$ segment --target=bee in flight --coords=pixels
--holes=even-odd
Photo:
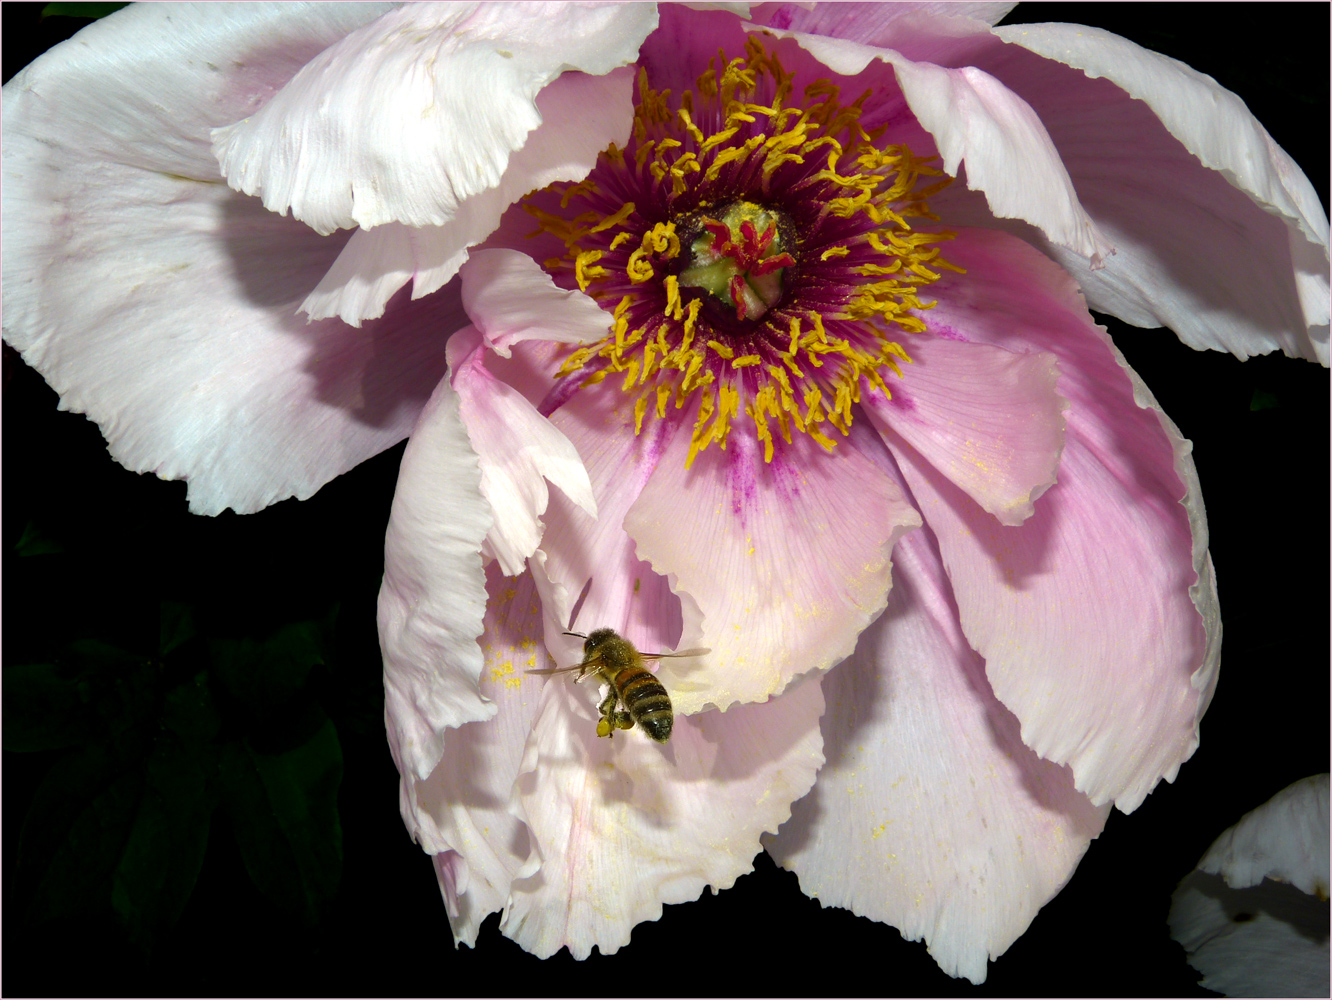
[[[668,653],[640,653],[631,643],[609,628],[601,628],[588,635],[570,632],[563,633],[585,640],[583,662],[574,666],[529,670],[528,673],[546,675],[579,670],[578,682],[594,674],[609,686],[609,690],[599,707],[600,717],[596,728],[598,737],[612,737],[616,729],[630,729],[637,722],[652,740],[663,744],[671,738],[674,717],[670,698],[663,685],[643,664],[644,659],[695,656],[707,653],[710,649],[693,649]],[[617,710],[617,703],[622,704],[625,710]]]

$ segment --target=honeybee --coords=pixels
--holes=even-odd
[[[601,628],[588,635],[571,632],[564,633],[584,640],[584,657],[581,663],[573,666],[529,670],[528,673],[546,675],[579,670],[578,682],[593,674],[607,684],[610,690],[599,706],[598,737],[612,737],[616,729],[628,730],[637,722],[649,737],[659,743],[668,742],[673,728],[673,710],[667,690],[643,664],[644,659],[694,656],[711,652],[707,648],[685,650],[672,653],[641,653],[627,640],[610,628]],[[617,703],[624,705],[624,710],[617,710]]]

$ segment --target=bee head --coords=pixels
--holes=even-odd
[[[585,655],[591,655],[596,649],[607,641],[616,637],[614,630],[607,628],[604,628],[595,630],[587,636],[584,645],[584,651]]]

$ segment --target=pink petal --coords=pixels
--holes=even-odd
[[[544,527],[540,519],[548,504],[547,479],[595,519],[596,506],[588,476],[573,445],[517,391],[485,370],[486,349],[481,333],[469,327],[449,339],[448,353],[452,384],[459,397],[461,419],[480,464],[480,492],[491,508],[495,523],[487,535],[484,552],[497,558],[504,573],[511,577],[523,572],[528,558],[536,551]]]
[[[463,272],[462,297],[464,306],[489,347],[503,357],[509,358],[513,344],[533,340],[572,344],[592,343],[606,336],[611,329],[611,317],[588,296],[580,292],[556,287],[551,277],[529,256],[513,250],[487,249],[475,253]]]
[[[510,157],[541,122],[535,96],[565,70],[574,69],[600,76],[634,61],[639,45],[656,24],[655,10],[645,5],[541,6],[519,3],[494,3],[472,6],[413,4],[377,19],[317,56],[255,115],[214,132],[214,150],[231,187],[258,196],[271,211],[292,214],[320,232],[398,222],[411,226],[441,226],[452,220],[465,200],[500,184]]]
[[[890,552],[898,537],[921,521],[896,484],[845,439],[830,453],[801,433],[766,465],[754,439],[739,430],[729,438],[725,453],[714,447],[698,454],[690,470],[684,469],[691,441],[687,427],[673,438],[624,523],[641,556],[671,580],[673,590],[690,598],[684,621],[693,646],[692,607],[701,615],[699,644],[712,650],[704,657],[663,661],[660,673],[683,713],[767,699],[806,671],[827,669],[854,650],[856,636],[881,612],[890,586]]]
[[[558,494],[551,496],[546,518],[547,528],[532,566],[548,613],[546,646],[562,664],[578,663],[582,657],[582,641],[560,634],[566,627],[586,633],[605,626],[616,630],[645,653],[699,645],[695,633],[682,637],[681,601],[667,580],[636,554],[634,543],[624,528],[625,515],[638,496],[674,432],[675,420],[656,421],[639,436],[633,434],[632,413],[618,392],[583,391],[576,394],[551,416],[551,421],[575,446],[591,480],[598,516],[594,519]]]
[[[441,340],[464,321],[455,294],[414,305],[399,303],[377,324],[357,332],[336,322],[307,325],[294,308],[338,254],[341,240],[321,238],[299,223],[273,215],[219,183],[206,139],[209,125],[245,114],[302,64],[366,17],[364,11],[341,7],[309,11],[203,6],[130,8],[92,26],[27,67],[4,91],[4,335],[62,396],[62,407],[87,414],[101,426],[113,458],[135,471],[188,480],[189,505],[196,513],[250,512],[287,497],[310,497],[322,484],[405,437],[444,369]]]
[[[1039,227],[1051,240],[1098,266],[1113,249],[1079,203],[1077,192],[1040,118],[1028,103],[989,74],[973,67],[949,69],[927,62],[913,61],[895,50],[876,48],[838,38],[769,29],[773,34],[791,39],[835,72],[851,78],[866,72],[866,79],[846,83],[847,91],[873,80],[877,86],[899,90],[922,128],[934,138],[946,172],[958,177],[960,164],[965,160],[968,189],[982,191],[995,217],[1020,219]],[[877,61],[892,67],[890,72],[872,65]]]
[[[944,2],[843,2],[811,5],[795,3],[765,3],[754,6],[749,19],[763,26],[846,39],[868,45],[892,48],[903,32],[914,33],[921,18],[971,18],[993,26],[1018,5],[1014,2],[968,2],[964,0],[944,0]]]
[[[448,730],[441,738],[442,756],[434,771],[424,781],[401,763],[403,816],[410,833],[428,853],[433,853],[455,942],[474,946],[482,920],[505,907],[513,878],[532,873],[539,862],[532,854],[525,824],[509,811],[509,799],[540,700],[542,682],[525,671],[553,666],[543,647],[541,609],[531,575],[525,572],[516,579],[505,578],[494,563],[486,569],[487,604],[480,646],[483,658],[479,690],[497,708],[494,718]]]
[[[949,274],[930,288],[940,304],[927,317],[936,334],[960,329],[970,338],[1016,349],[1052,352],[1059,360],[1058,390],[1070,403],[1059,480],[1036,504],[1036,513],[1019,527],[1002,527],[905,444],[889,441],[924,518],[939,540],[969,642],[984,658],[996,696],[1021,719],[1023,740],[1044,758],[1071,765],[1079,789],[1099,804],[1113,799],[1125,812],[1134,809],[1162,776],[1171,779],[1197,746],[1197,725],[1215,682],[1220,630],[1206,545],[1206,525],[1189,448],[1087,313],[1071,278],[1036,250],[1002,233],[965,230],[948,247],[949,259],[968,270],[965,276]]]
[[[386,722],[401,772],[425,780],[441,759],[444,729],[493,717],[498,709],[479,690],[483,657],[476,640],[482,633],[486,599],[480,549],[494,519],[480,491],[480,470],[461,420],[458,394],[442,379],[420,417],[403,456],[385,541],[385,573],[379,596],[378,622],[385,677]]]
[[[549,679],[516,787],[515,809],[526,823],[543,866],[533,876],[516,879],[500,929],[527,950],[544,959],[565,946],[576,959],[587,958],[594,944],[604,956],[627,944],[635,924],[660,918],[663,904],[695,900],[707,884],[720,891],[750,870],[763,831],[774,831],[790,814],[790,803],[807,793],[823,760],[818,722],[824,706],[817,679],[805,679],[768,703],[677,719],[670,744],[655,744],[634,729],[605,740],[595,737],[595,692],[564,677]]]
[[[1054,483],[1062,449],[1066,401],[1056,391],[1057,368],[1054,355],[1046,353],[1019,354],[996,347],[927,336],[901,338],[913,364],[903,368],[904,380],[891,382],[891,400],[876,392],[862,395],[862,404],[876,426],[899,435],[944,475],[1003,524],[1018,525],[1033,513],[1033,501]]]
[[[536,103],[542,122],[512,156],[498,184],[462,201],[448,225],[414,228],[394,223],[356,231],[336,262],[301,306],[314,320],[336,315],[354,326],[381,314],[388,299],[409,281],[413,283],[412,299],[421,298],[446,284],[468,258],[468,249],[483,241],[496,227],[507,207],[525,194],[558,181],[578,181],[587,176],[600,152],[613,141],[623,144],[629,133],[632,117],[633,72],[625,68],[598,77],[574,72],[563,73],[537,95]],[[598,115],[586,114],[587,107],[598,107]],[[529,230],[531,217],[524,216]]]
[[[765,844],[777,862],[799,875],[802,890],[826,906],[838,906],[897,927],[906,939],[923,939],[944,972],[980,983],[986,978],[987,960],[999,957],[1026,929],[1039,909],[1063,887],[1109,813],[1075,790],[1070,769],[1042,760],[1021,742],[1018,720],[997,701],[986,679],[984,662],[966,643],[932,534],[922,529],[903,538],[894,551],[894,587],[884,614],[862,634],[855,652],[822,681],[828,705],[822,724],[827,760],[812,793],[793,807],[792,818]]]
[[[1311,184],[1232,92],[1181,63],[1102,30],[1076,25],[1009,25],[994,32],[1010,43],[972,54],[969,60],[1004,81],[1040,114],[1089,214],[1119,251],[1103,271],[1093,273],[1056,246],[1048,251],[1078,276],[1091,306],[1143,327],[1170,326],[1189,346],[1231,351],[1241,358],[1276,350],[1328,364],[1328,222]],[[955,213],[947,193],[932,205],[946,220],[986,226],[980,216]],[[1018,234],[1046,248],[1037,233]]]

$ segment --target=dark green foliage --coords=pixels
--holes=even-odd
[[[4,668],[4,748],[20,752],[66,751],[54,760],[38,789],[23,826],[17,875],[27,921],[41,922],[111,910],[130,940],[148,952],[180,918],[204,863],[216,809],[223,808],[247,870],[258,889],[283,911],[312,924],[337,894],[342,872],[342,840],[337,801],[342,775],[342,753],[336,728],[319,704],[316,690],[337,608],[319,621],[291,622],[267,636],[200,636],[193,606],[164,601],[159,608],[156,648],[147,656],[95,638],[71,641],[51,651],[50,661]]]
[[[60,16],[90,19],[100,19],[128,5],[128,3],[108,2],[54,2],[44,5],[41,14],[42,18]]]

